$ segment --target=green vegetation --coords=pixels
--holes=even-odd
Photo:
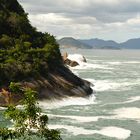
[[[59,47],[54,37],[48,33],[45,33],[39,32],[33,27],[31,25],[27,17],[27,15],[17,1],[18,0],[0,0],[0,87],[7,85],[11,82],[10,81],[16,82],[24,80],[36,79],[41,76],[46,77],[47,77],[47,73],[51,70],[51,71],[55,69],[55,67],[60,66],[62,63]]]
[[[13,83],[11,83],[9,87],[9,94],[12,94],[13,92],[17,94],[24,94],[24,99],[21,101],[23,105],[23,109],[19,109],[11,104],[10,103],[4,114],[5,114],[5,118],[10,119],[8,120],[13,120],[13,126],[10,130],[10,128],[0,128],[0,138],[3,140],[9,140],[7,139],[16,140],[22,139],[27,140],[32,140],[35,138],[42,140],[62,140],[60,136],[60,132],[56,130],[51,129],[53,130],[48,129],[46,125],[48,122],[48,117],[47,115],[43,115],[41,114],[41,110],[38,106],[36,99],[37,99],[37,93],[29,88],[21,88],[19,84]]]
[[[49,118],[45,115],[41,115],[41,109],[38,107],[36,99],[38,94],[34,91],[29,88],[24,88],[19,84],[15,84],[15,82],[20,82],[25,81],[36,80],[42,77],[47,78],[49,71],[53,71],[57,67],[62,65],[62,60],[60,52],[59,47],[54,37],[48,33],[38,32],[35,28],[31,26],[27,16],[28,15],[17,1],[18,0],[0,0],[0,84],[1,92],[4,96],[6,101],[9,105],[7,110],[5,112],[5,117],[10,120],[13,120],[13,129],[5,128],[0,128],[0,137],[2,140],[15,139],[26,139],[30,140],[36,138],[36,137],[42,140],[61,140],[59,131],[55,130],[49,130],[46,126]],[[19,102],[23,105],[23,109],[18,109],[16,106],[12,105],[12,94],[17,94],[24,98]],[[8,89],[9,83],[10,85]]]

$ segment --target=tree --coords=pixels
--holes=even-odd
[[[6,140],[11,139],[11,140],[24,139],[32,140],[32,138],[36,137],[43,140],[62,140],[60,136],[60,132],[57,130],[52,130],[48,129],[46,125],[48,122],[48,117],[47,115],[43,115],[41,114],[41,110],[38,106],[37,100],[37,92],[29,88],[21,88],[21,86],[19,84],[15,83],[11,83],[9,87],[9,91],[11,95],[13,92],[17,94],[24,94],[24,98],[22,101],[23,105],[23,109],[19,109],[15,106],[10,104],[5,112],[5,117],[10,120],[13,120],[13,127],[12,129],[8,128],[1,128],[0,131],[0,138],[2,138],[2,140]]]

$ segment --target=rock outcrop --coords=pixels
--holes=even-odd
[[[67,52],[65,52],[62,57],[63,59],[64,64],[68,65],[69,66],[74,67],[78,65],[79,65],[79,62],[75,59],[77,58],[72,58],[70,57],[69,59],[69,54],[68,56]],[[86,64],[87,61],[85,57],[81,55],[78,55],[79,58],[80,56],[80,62],[85,62]],[[76,53],[76,55],[77,55],[77,54]]]
[[[78,65],[79,65],[79,63],[75,61],[73,61],[67,58],[64,62],[64,64],[68,65],[69,66],[74,67]]]
[[[75,61],[73,61],[69,59],[68,60],[68,56],[67,52],[65,52],[62,57],[63,59],[64,64],[69,66],[74,67],[78,65],[79,65],[79,63]]]
[[[31,79],[27,81],[22,81],[21,84],[26,87],[29,87],[38,91],[39,95],[38,94],[39,100],[46,100],[61,99],[69,97],[85,97],[91,95],[93,92],[92,88],[89,86],[91,86],[90,82],[89,82],[78,77],[72,73],[69,69],[64,66],[61,66],[54,70],[49,72],[47,78],[41,77],[40,76],[38,80]],[[14,94],[13,93],[12,98],[13,103],[17,104],[21,103],[19,102],[22,97],[23,96],[18,94]],[[4,101],[5,96],[1,95],[0,98],[0,106],[4,106],[8,104],[7,103],[5,99]]]

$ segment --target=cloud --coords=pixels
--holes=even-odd
[[[45,31],[43,32],[47,31],[59,37],[66,36],[72,36],[78,38],[90,38],[99,37],[105,39],[114,39],[118,41],[122,41],[133,37],[140,37],[140,31],[134,32],[135,30],[140,28],[140,20],[139,16],[140,12],[140,1],[138,0],[70,0],[72,1],[66,0],[57,0],[53,1],[47,0],[19,0],[19,1],[23,6],[25,9],[29,14],[29,18],[32,24],[38,28],[38,30]]]

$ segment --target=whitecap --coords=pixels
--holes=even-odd
[[[121,119],[119,118],[124,119],[132,119],[138,121],[140,121],[140,108],[134,107],[129,107],[127,108],[123,107],[125,108],[120,108],[113,111],[114,115],[115,114],[114,118],[118,118]]]
[[[75,61],[79,63],[84,62],[84,57],[80,54],[69,54],[67,58],[73,61]]]
[[[96,104],[95,100],[96,98],[94,94],[90,95],[92,96],[87,97],[83,98],[85,97],[68,97],[61,100],[55,100],[47,101],[49,100],[45,101],[39,101],[39,106],[42,108],[46,108],[44,109],[48,108],[50,109],[53,108],[57,108],[65,106],[77,105],[82,106],[94,104]]]
[[[85,129],[81,127],[72,126],[66,125],[49,125],[48,127],[51,129],[65,129],[69,132],[73,133],[73,135],[89,135],[98,134],[114,138],[121,139],[128,139],[126,138],[130,137],[131,131],[126,129],[113,126],[105,127],[104,127],[100,130],[93,130]]]
[[[132,102],[140,101],[140,96],[135,96],[128,98],[127,101],[121,102],[117,102],[109,103],[101,105],[100,106],[114,105],[121,104],[134,103]]]
[[[105,127],[98,131],[96,132],[99,134],[104,135],[109,137],[113,137],[119,139],[123,139],[123,140],[128,138],[129,136],[130,138],[131,131],[126,129],[112,126],[108,126],[110,127]]]
[[[84,69],[114,69],[112,68],[111,68],[105,65],[99,64],[95,64],[84,62],[84,59],[82,55],[80,54],[70,54],[68,55],[68,59],[69,59],[73,61],[75,61],[79,63],[80,64],[75,67],[68,67],[71,69],[79,69],[77,70]]]
[[[115,69],[102,64],[94,64],[82,62],[80,63],[78,63],[80,64],[75,67],[73,67],[71,68],[70,66],[70,69],[77,70],[92,69],[106,69],[104,70],[108,69],[106,70],[110,69],[109,70]]]
[[[106,62],[107,64],[114,65],[120,65],[124,63],[117,61],[113,61],[115,62]]]
[[[128,99],[128,100],[122,103],[130,103],[138,101],[140,101],[140,96],[134,96],[129,98]]]
[[[140,61],[127,61],[123,63],[130,64],[139,64],[140,62]]]
[[[99,117],[97,116],[93,117],[81,116],[76,116],[62,115],[57,115],[51,114],[47,114],[48,116],[52,118],[53,117],[66,118],[67,119],[68,118],[69,119],[76,120],[76,121],[84,123],[85,122],[93,122],[98,121]]]
[[[131,82],[122,80],[121,79],[116,81],[116,82],[112,80],[96,80],[88,78],[85,80],[92,82],[90,83],[94,84],[93,90],[94,89],[96,91],[102,91],[113,90],[117,91],[115,90],[122,90],[120,91],[125,90],[129,90],[135,85],[140,85],[140,79],[135,80],[135,82],[129,81]]]

